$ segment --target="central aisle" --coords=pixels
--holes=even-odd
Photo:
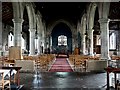
[[[67,58],[56,58],[55,62],[54,62],[49,71],[52,72],[73,72],[73,71],[70,65],[67,60]]]

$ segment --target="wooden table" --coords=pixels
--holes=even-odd
[[[108,67],[106,68],[105,69],[106,73],[107,71],[107,90],[109,90],[109,75],[110,73],[114,73],[115,83],[115,90],[117,89],[117,83],[116,74],[119,73],[120,73],[120,68]]]
[[[19,75],[19,71],[22,67],[4,67],[3,65],[2,69],[9,69],[10,70],[10,81],[11,81],[11,77],[12,75],[11,75],[13,70],[16,70],[18,72],[16,73],[16,77],[15,77],[16,79],[15,79],[16,81],[15,82],[17,82],[18,87],[20,85],[20,75]],[[17,78],[16,77],[17,77]]]
[[[7,76],[8,74],[8,77],[10,73],[10,69],[5,69],[7,70],[1,69],[0,68],[0,73],[2,73],[3,71],[4,75],[3,77]]]
[[[8,62],[4,62],[4,66],[14,66],[16,64],[14,63]]]

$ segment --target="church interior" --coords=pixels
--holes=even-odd
[[[8,2],[2,1],[0,4],[0,22],[1,20],[0,35],[0,86],[1,90],[45,90],[71,90],[75,89],[80,90],[120,90],[120,37],[120,2],[27,2],[23,1],[13,2],[12,1]]]

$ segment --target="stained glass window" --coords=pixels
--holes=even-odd
[[[59,35],[61,36],[58,36],[58,45],[67,45],[67,37],[63,35]]]

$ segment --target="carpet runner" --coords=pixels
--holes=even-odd
[[[52,72],[73,72],[73,71],[67,60],[67,58],[56,58],[56,60],[49,71]]]

